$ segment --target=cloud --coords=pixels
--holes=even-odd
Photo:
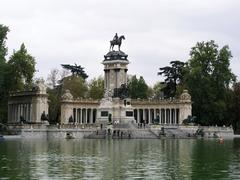
[[[104,54],[106,54],[109,48],[109,41],[113,36],[115,32],[125,35],[126,39],[123,43],[122,48],[129,56],[131,63],[129,66],[129,73],[133,74],[142,75],[149,84],[153,84],[157,81],[162,78],[157,75],[158,68],[168,65],[170,61],[178,59],[184,61],[188,60],[190,48],[195,45],[197,41],[205,41],[213,39],[221,46],[228,44],[234,56],[232,60],[231,67],[234,73],[240,77],[240,63],[238,60],[240,56],[238,45],[240,38],[238,18],[240,14],[238,9],[240,2],[236,0],[213,0],[209,1],[205,0],[135,0],[124,0],[118,1],[106,0],[102,1],[96,0],[87,1],[71,0],[35,0],[37,1],[25,0],[19,1],[15,0],[1,1],[0,14],[1,23],[10,27],[11,31],[8,36],[9,55],[13,49],[18,49],[23,41],[30,52],[36,58],[38,71],[35,76],[42,76],[46,78],[52,68],[61,68],[59,64],[66,63],[77,63],[85,67],[86,71],[92,78],[103,74],[103,67],[101,63]]]

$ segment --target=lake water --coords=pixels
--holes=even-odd
[[[173,139],[151,140],[89,140],[85,139],[79,140],[76,139],[72,140],[51,141],[31,140],[18,140],[0,141],[0,179],[89,179],[102,179],[106,180],[111,179],[181,179],[240,179],[240,139],[235,138],[230,140],[225,140],[223,144],[214,139]]]

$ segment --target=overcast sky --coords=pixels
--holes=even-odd
[[[122,45],[122,50],[129,55],[130,64],[128,74],[142,75],[148,84],[153,84],[163,78],[157,76],[158,68],[168,65],[170,61],[175,60],[188,61],[190,49],[199,41],[203,41],[214,40],[221,47],[226,44],[230,46],[233,57],[231,61],[231,67],[233,72],[240,77],[240,24],[239,20],[240,16],[240,1],[236,0],[120,0],[116,1],[112,0],[8,0],[2,0],[0,8],[0,23],[9,27],[11,31],[8,35],[7,45],[9,49],[9,55],[12,54],[13,49],[18,50],[22,42],[24,42],[28,50],[36,59],[38,72],[36,73],[36,77],[42,77],[46,78],[52,68],[56,68],[61,69],[60,64],[68,63],[71,64],[76,63],[84,67],[90,79],[103,74],[103,65],[101,64],[103,57],[109,50],[109,42],[113,37],[116,32],[120,35],[125,35],[126,39]]]

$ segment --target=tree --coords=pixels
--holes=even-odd
[[[158,99],[163,98],[164,94],[163,93],[163,88],[165,87],[164,82],[156,82],[158,83],[154,84],[153,89],[153,95],[154,99]]]
[[[56,69],[53,69],[51,70],[49,76],[48,74],[47,82],[48,80],[48,85],[53,88],[54,87],[56,86],[59,80],[59,76],[60,76],[59,74],[59,70],[55,68]]]
[[[90,81],[90,82],[88,86],[89,86],[88,94],[89,94],[88,96],[93,99],[99,99],[103,98],[104,92],[104,81],[102,77],[100,77],[96,79],[95,77],[93,80]]]
[[[8,50],[6,46],[7,34],[9,32],[9,28],[8,27],[1,24],[0,25],[0,63],[6,62],[5,56],[6,58],[7,52]]]
[[[229,111],[232,115],[233,116],[232,119],[233,128],[235,133],[240,134],[240,82],[238,82],[233,85],[233,95],[232,102],[229,104],[233,106],[231,106],[231,110]]]
[[[143,99],[147,99],[148,97],[148,86],[145,81],[143,77],[141,75],[139,79],[138,80],[135,74],[129,81],[128,85],[129,93],[129,94],[132,99],[136,99],[138,98]]]
[[[61,87],[62,86],[61,92],[63,93],[67,90],[71,90],[70,91],[74,98],[85,97],[86,97],[86,96],[88,89],[88,88],[85,82],[82,78],[78,76],[73,75],[71,76],[65,77],[62,81]]]
[[[60,122],[61,106],[61,94],[62,94],[61,90],[62,86],[58,85],[60,86],[56,86],[52,89],[48,88],[47,89],[49,104],[49,122],[51,123],[55,123]]]
[[[171,66],[167,66],[162,68],[159,68],[160,72],[158,72],[158,75],[162,75],[166,78],[165,79],[163,84],[165,85],[162,89],[163,93],[164,91],[164,96],[167,98],[176,96],[177,86],[178,84],[182,83],[183,78],[184,74],[184,71],[185,63],[180,61],[172,61],[170,62]]]
[[[75,64],[76,65],[62,64],[62,67],[66,69],[71,71],[72,73],[72,75],[76,75],[77,76],[82,77],[83,80],[84,78],[84,80],[88,78],[88,75],[85,73],[84,68],[79,65]]]
[[[192,97],[193,102],[193,113],[197,118],[197,122],[203,125],[222,125],[226,123],[227,113],[227,94],[230,83],[234,81],[235,77],[232,73],[229,67],[231,57],[231,53],[228,46],[224,46],[220,51],[217,44],[213,41],[207,42],[198,42],[195,47],[192,48],[190,52],[190,58],[186,69],[186,73],[184,79],[186,87],[188,88]]]
[[[7,39],[7,33],[9,32],[9,28],[6,26],[0,24],[0,123],[2,122],[6,122],[7,120],[7,105],[8,91],[6,87],[7,82],[8,84],[7,75],[7,65],[5,57],[6,57],[7,53],[6,41]]]
[[[29,54],[28,55],[27,49],[26,49],[24,44],[22,44],[19,50],[13,53],[13,54],[8,62],[8,71],[11,84],[10,85],[10,90],[15,90],[13,91],[19,90],[23,90],[24,88],[24,86],[29,86],[32,84],[33,76],[36,70],[35,69],[35,65],[36,63],[34,57]]]

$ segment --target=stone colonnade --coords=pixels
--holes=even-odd
[[[136,100],[132,100],[133,115],[136,123],[153,124],[156,119],[160,124],[165,125],[178,125],[182,124],[182,121],[188,117],[191,113],[191,103],[184,103],[177,100],[175,101],[170,101],[162,100],[154,102],[154,101],[141,100],[141,101]],[[66,124],[70,122],[69,120],[72,115],[72,122],[82,124],[93,124],[97,122],[97,115],[99,108],[100,102],[92,100],[63,100],[61,107],[61,123]]]
[[[75,123],[84,124],[91,124],[96,123],[97,115],[97,109],[99,105],[100,104],[98,100],[84,99],[73,99],[72,95],[71,95],[70,91],[67,90],[64,95],[63,93],[61,104],[61,124]],[[72,121],[69,120],[72,118]]]
[[[131,100],[131,106],[133,110],[133,115],[136,123],[141,123],[152,124],[155,120],[159,122],[159,124],[174,125],[178,125],[182,124],[182,121],[192,115],[192,106],[191,97],[185,89],[179,99],[170,99],[148,100],[141,100],[139,99],[135,100]],[[96,100],[86,99],[74,99],[69,90],[62,96],[61,109],[61,123],[66,124],[70,123],[70,117],[72,117],[72,121],[78,123],[83,124],[88,123],[90,124],[98,122],[97,117],[98,112],[101,108],[99,109],[100,105],[100,101]]]
[[[32,103],[12,103],[14,104],[9,104],[8,107],[8,119],[12,121],[10,122],[20,122],[20,117],[22,117],[25,121],[30,122],[32,118]]]
[[[73,108],[73,119],[74,123],[85,124],[91,124],[96,123],[97,112],[97,108]]]
[[[136,108],[138,109],[134,109],[134,117],[136,121],[136,123],[141,123],[152,124],[156,118],[159,122],[159,124],[161,124],[174,125],[179,124],[179,118],[180,112],[179,108]]]

